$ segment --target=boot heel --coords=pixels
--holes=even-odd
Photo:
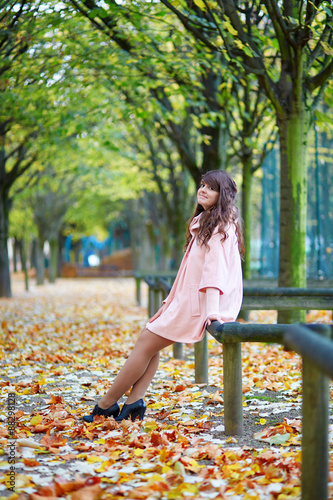
[[[118,422],[129,419],[129,418],[133,421],[138,417],[142,420],[144,416],[146,409],[146,405],[143,399],[141,399],[131,404],[124,404],[120,413],[115,419]]]
[[[131,420],[134,421],[138,416],[140,420],[144,420],[143,419],[145,412],[146,408],[144,407],[142,408],[141,408],[132,412],[131,415]]]

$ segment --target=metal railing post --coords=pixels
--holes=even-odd
[[[149,317],[152,317],[155,313],[155,296],[153,287],[149,286],[148,293],[148,313]]]
[[[328,460],[329,446],[328,442],[329,402],[329,378],[320,371],[314,364],[309,357],[304,356],[302,372],[303,380],[302,433],[302,500],[327,500],[328,496]],[[311,325],[311,329],[325,336],[330,336],[330,331],[329,327],[324,328],[324,325]]]
[[[155,314],[158,310],[160,307],[162,302],[161,297],[161,290],[157,288],[154,288],[153,292],[154,294],[154,310],[153,314]]]
[[[243,401],[242,384],[242,367],[241,344],[240,342],[238,343],[223,343],[223,383],[224,387],[223,391],[224,403],[224,412],[225,434],[228,435],[242,435],[243,431],[243,409],[242,405]]]
[[[195,343],[194,347],[195,355],[195,383],[208,384],[208,337],[206,332],[204,336],[201,341]]]
[[[183,349],[183,344],[178,342],[177,342],[173,344],[173,355],[174,359],[182,359],[184,358]]]
[[[136,304],[137,306],[141,306],[141,278],[137,277],[135,278],[136,284]]]

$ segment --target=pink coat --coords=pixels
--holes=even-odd
[[[221,235],[216,229],[208,243],[208,247],[197,243],[196,235],[199,225],[198,219],[200,215],[193,220],[190,230],[192,237],[182,261],[176,278],[169,295],[165,300],[163,309],[149,320],[146,327],[153,333],[176,342],[193,343],[201,340],[205,333],[206,319],[206,288],[217,288],[220,292],[219,309],[223,322],[235,321],[241,308],[243,291],[241,262],[234,223],[230,225],[227,232],[228,236],[225,241],[221,244]]]

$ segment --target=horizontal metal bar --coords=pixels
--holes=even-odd
[[[157,284],[167,293],[169,293],[171,289],[171,285],[164,279],[163,278],[159,278],[157,281]]]
[[[258,324],[246,324],[234,322],[221,324],[215,320],[211,325],[207,327],[208,332],[220,343],[254,342],[275,343],[283,344],[283,336],[286,328],[291,325],[277,324],[262,325]]]
[[[333,301],[333,288],[296,288],[290,287],[263,288],[245,287],[243,292],[244,296],[259,297],[316,297],[329,298],[330,296]]]
[[[243,296],[242,309],[245,310],[277,310],[290,309],[303,310],[307,309],[324,310],[329,310],[333,309],[333,297],[317,296]]]
[[[147,278],[144,279],[144,280],[151,290],[159,290],[160,288],[160,286],[153,281]]]
[[[317,289],[295,288],[277,288],[273,289],[265,288],[257,288],[245,287],[242,305],[242,310],[329,310],[333,310],[333,289],[329,288]],[[170,292],[171,286],[164,278],[155,276],[155,280],[146,275],[144,279],[150,288],[156,290],[159,288],[166,293]]]
[[[293,325],[288,327],[284,335],[284,342],[287,347],[299,353],[302,357],[306,357],[312,361],[318,368],[321,371],[333,379],[333,341],[330,339],[314,333],[304,326],[297,325]],[[332,325],[321,325],[328,327],[333,328]]]
[[[177,273],[176,269],[173,271],[146,271],[135,272],[134,274],[135,278],[145,279],[146,277],[149,278],[155,278],[160,277],[168,279],[169,278],[175,278]]]

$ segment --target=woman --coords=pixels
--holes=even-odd
[[[117,420],[143,418],[146,407],[143,398],[148,387],[154,376],[158,366],[160,350],[176,342],[189,343],[200,341],[205,333],[206,325],[210,325],[212,321],[226,322],[233,321],[237,318],[242,303],[242,283],[241,258],[244,248],[239,212],[235,205],[237,189],[235,182],[225,171],[210,171],[204,175],[197,193],[197,206],[188,228],[186,236],[185,253],[175,281],[169,295],[158,312],[150,319],[140,335],[129,357],[115,379],[111,387],[95,407],[91,415],[84,416],[83,421],[92,422],[95,415],[113,416]],[[132,386],[130,394],[120,413],[118,401]]]

